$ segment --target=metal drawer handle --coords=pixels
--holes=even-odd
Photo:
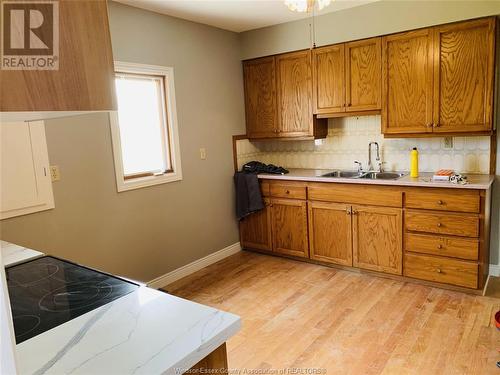
[[[436,271],[438,273],[442,273],[442,270],[439,268],[437,268]]]
[[[438,249],[442,249],[442,245],[440,243],[437,247]]]
[[[437,223],[437,226],[440,227],[443,225],[441,223]]]
[[[443,201],[442,200],[438,200],[437,203],[437,204],[442,205],[443,203]]]

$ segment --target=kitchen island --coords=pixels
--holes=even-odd
[[[226,369],[227,365],[225,342],[240,329],[241,322],[238,316],[176,297],[144,286],[140,287],[124,296],[16,345],[17,369],[20,374],[165,374],[180,374],[194,367],[207,369],[211,366]]]

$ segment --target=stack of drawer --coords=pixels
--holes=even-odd
[[[405,200],[404,275],[409,277],[477,289],[478,283],[480,219],[480,195],[478,190],[438,189],[408,189],[405,193]]]

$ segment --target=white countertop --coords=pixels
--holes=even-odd
[[[240,329],[241,322],[238,316],[176,297],[147,287],[140,287],[138,290],[17,345],[18,370],[21,374],[180,374],[179,369],[188,369],[225,342]]]
[[[0,246],[2,254],[2,263],[4,267],[13,265],[32,259],[45,255],[43,253],[38,251],[34,250],[18,245],[4,241],[0,241]]]
[[[362,178],[343,178],[323,177],[321,176],[334,170],[308,169],[289,169],[289,173],[284,175],[266,174],[259,174],[257,178],[264,179],[291,180],[300,181],[318,182],[339,183],[366,184],[402,186],[437,187],[467,189],[482,189],[486,190],[490,188],[494,180],[494,176],[477,174],[467,174],[468,183],[464,185],[456,184],[449,182],[440,182],[432,181],[433,173],[420,173],[418,178],[411,178],[408,174],[396,180],[374,180]]]
[[[17,359],[18,374],[179,374],[190,368],[221,345],[238,332],[242,323],[238,316],[167,294],[147,287],[141,286],[135,291],[19,344],[15,346]],[[5,266],[14,264],[36,257],[43,256],[43,253],[2,241],[2,260]]]

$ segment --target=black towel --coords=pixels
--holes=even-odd
[[[261,193],[257,174],[252,173],[236,172],[234,176],[236,191],[236,213],[238,220],[240,220],[245,217],[254,212],[264,208],[264,204]]]

